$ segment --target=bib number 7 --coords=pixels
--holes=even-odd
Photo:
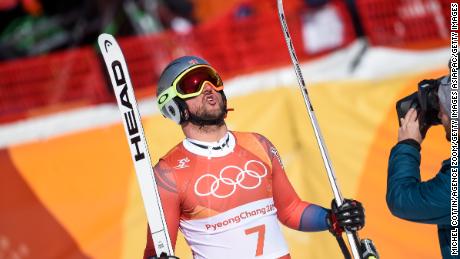
[[[245,230],[245,234],[248,235],[256,233],[258,235],[257,242],[256,256],[260,256],[264,253],[263,252],[265,237],[265,224],[261,225],[259,225]]]

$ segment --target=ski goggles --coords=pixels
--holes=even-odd
[[[162,107],[176,96],[182,99],[192,98],[201,94],[204,88],[205,83],[208,82],[213,86],[214,90],[219,91],[223,90],[224,86],[222,81],[220,77],[214,69],[208,65],[200,65],[192,67],[186,70],[177,77],[169,88],[160,95],[157,100],[158,107],[161,111]]]

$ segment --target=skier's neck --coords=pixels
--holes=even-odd
[[[182,127],[185,136],[188,138],[200,141],[209,142],[215,142],[221,140],[226,134],[228,130],[226,125],[225,124],[217,126],[217,125],[198,126],[191,123],[188,123],[188,124]]]

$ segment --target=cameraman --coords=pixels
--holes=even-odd
[[[455,258],[451,255],[450,248],[450,232],[451,228],[450,221],[450,203],[451,165],[450,158],[443,161],[441,168],[436,176],[428,181],[422,182],[420,175],[420,165],[421,159],[420,152],[423,139],[419,125],[419,117],[416,109],[411,108],[401,120],[401,126],[398,132],[398,143],[392,148],[389,160],[386,198],[387,204],[392,214],[400,218],[411,221],[429,224],[437,224],[439,241],[443,258]],[[438,112],[438,117],[445,130],[447,141],[451,141],[451,136],[450,107],[451,103],[450,92],[450,77],[446,76],[439,80],[439,86],[437,92],[439,102],[435,108]]]

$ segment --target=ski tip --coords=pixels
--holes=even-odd
[[[102,33],[98,36],[98,40],[105,39],[113,39],[113,36],[110,34],[106,33]]]
[[[98,44],[101,51],[102,52],[108,52],[108,47],[109,47],[115,43],[116,43],[116,41],[114,37],[110,34],[106,33],[103,33],[98,36]]]

